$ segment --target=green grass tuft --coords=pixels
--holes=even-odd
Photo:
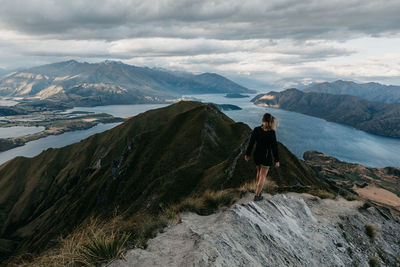
[[[125,245],[129,238],[131,234],[125,233],[121,234],[116,232],[112,232],[108,234],[101,232],[91,232],[88,236],[88,241],[84,244],[79,251],[82,264],[89,265],[95,265],[111,261],[120,257],[125,250]]]

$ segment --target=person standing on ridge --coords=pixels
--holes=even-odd
[[[265,113],[262,118],[262,125],[254,128],[251,134],[250,141],[247,148],[246,152],[245,159],[248,163],[251,153],[253,149],[254,143],[256,143],[256,147],[253,155],[257,170],[257,174],[256,178],[257,182],[256,195],[255,193],[254,201],[259,201],[263,199],[262,195],[262,191],[266,177],[270,168],[275,160],[275,167],[277,168],[280,166],[279,159],[276,136],[275,131],[275,117],[268,113]]]

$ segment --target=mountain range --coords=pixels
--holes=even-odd
[[[275,107],[325,119],[325,120],[348,125],[360,130],[375,134],[393,137],[400,138],[400,103],[392,103],[390,104],[378,102],[372,102],[358,97],[347,95],[335,95],[324,93],[316,93],[314,92],[306,93],[296,89],[288,89],[281,92],[270,92],[266,94],[259,94],[251,100],[255,104],[261,106],[268,106]]]
[[[113,104],[152,103],[158,103],[179,97],[183,94],[218,93],[250,93],[254,91],[241,86],[226,78],[214,73],[195,74],[186,72],[177,72],[156,68],[138,67],[114,61],[106,61],[99,63],[81,63],[74,60],[55,63],[31,68],[11,73],[6,75],[0,79],[0,96],[16,97],[39,101],[48,100],[65,103],[75,106],[87,106]]]
[[[247,182],[254,180],[256,171],[253,162],[248,163],[243,158],[251,130],[249,126],[240,122],[235,122],[224,114],[213,104],[190,101],[182,101],[163,108],[148,111],[131,118],[117,127],[102,133],[94,135],[80,142],[57,149],[48,149],[33,158],[18,157],[0,166],[0,254],[3,259],[16,255],[39,252],[57,245],[56,239],[67,234],[94,217],[103,220],[110,218],[117,207],[121,215],[121,225],[138,225],[137,217],[142,220],[160,213],[164,207],[184,201],[189,197],[198,197],[210,191],[231,190],[229,194],[238,194],[238,188]],[[304,192],[311,190],[325,190],[330,193],[338,189],[319,178],[313,170],[279,143],[281,169],[271,171],[271,179],[276,182],[282,192],[290,188],[298,188]],[[151,225],[150,220],[143,223]],[[206,212],[200,208],[199,213]]]
[[[311,92],[324,93],[346,95],[351,95],[359,97],[366,99],[370,101],[375,101],[387,103],[391,103],[400,102],[400,86],[389,85],[385,85],[373,82],[360,84],[350,81],[338,80],[334,82],[325,82],[321,83],[313,84],[303,89],[304,92]]]

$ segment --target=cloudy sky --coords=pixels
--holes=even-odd
[[[97,62],[109,59],[140,66],[158,67],[195,72],[217,72],[251,88],[277,87],[281,88],[325,80],[343,79],[363,82],[374,81],[389,84],[400,84],[400,1],[396,0],[237,0],[212,1],[208,0],[154,0],[150,1],[122,0],[0,0],[0,68],[8,70],[71,59],[80,61]]]

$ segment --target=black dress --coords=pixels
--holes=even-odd
[[[256,143],[256,147],[253,155],[256,165],[272,166],[273,162],[279,162],[279,157],[278,153],[276,135],[274,130],[264,131],[261,126],[256,126],[253,130],[251,134],[250,141],[247,148],[246,153],[247,156],[250,156],[255,142]]]

